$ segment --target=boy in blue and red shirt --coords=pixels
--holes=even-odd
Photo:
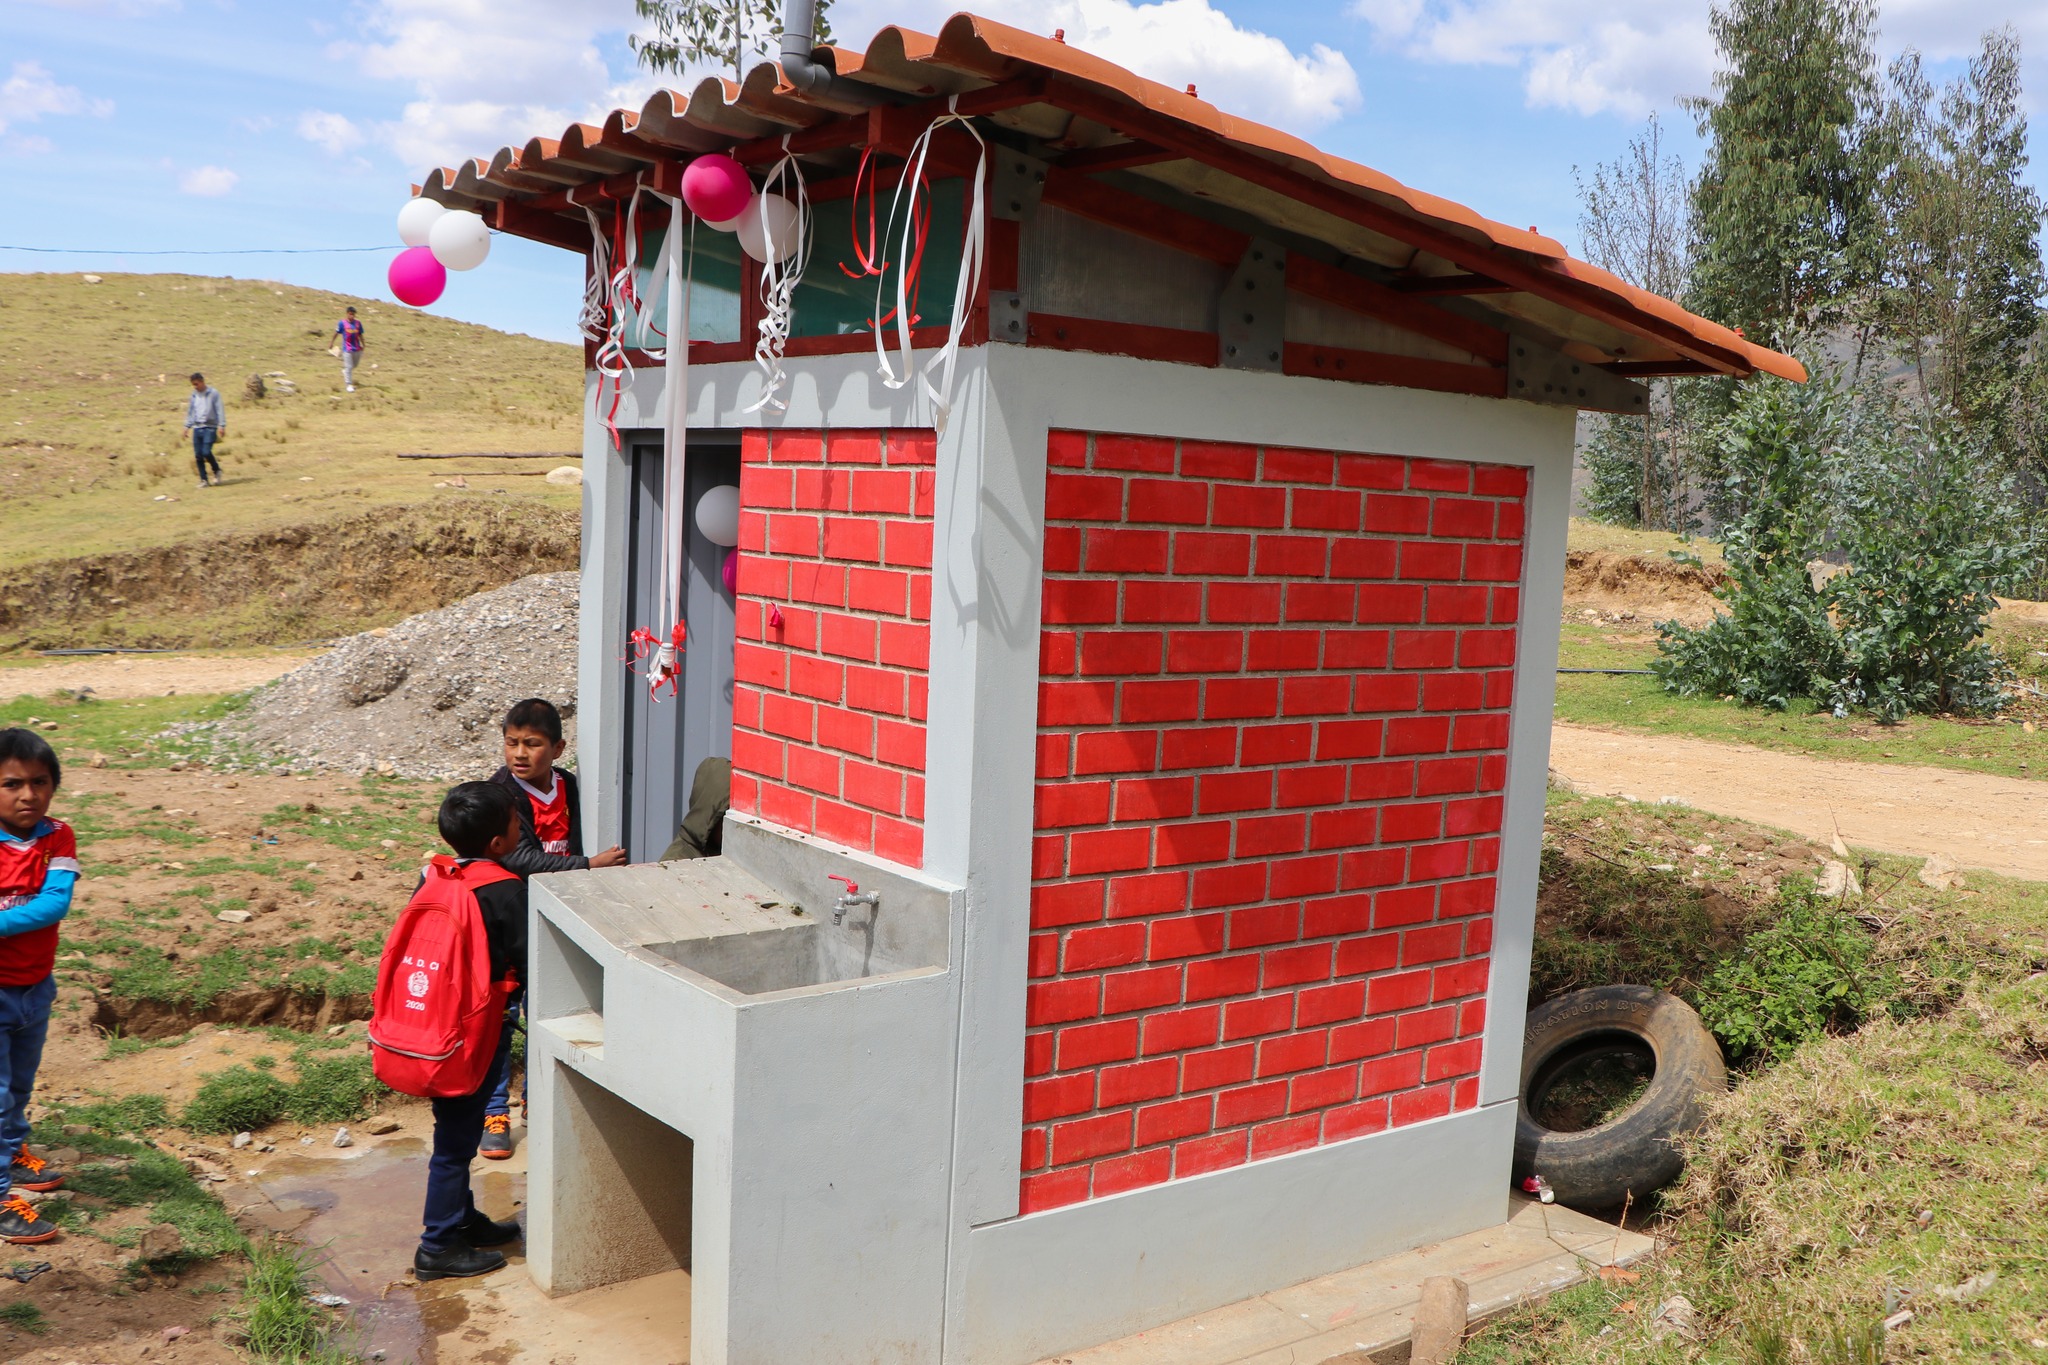
[[[566,749],[561,713],[555,705],[545,699],[531,698],[513,704],[502,722],[504,765],[489,779],[512,794],[522,830],[517,848],[499,861],[523,880],[534,874],[616,866],[626,863],[625,851],[617,846],[588,857],[583,855],[578,785],[573,774],[556,766]],[[510,1110],[510,1069],[508,1060],[487,1107],[481,1153],[486,1159],[503,1160],[513,1155]],[[508,1035],[524,1011],[523,993],[509,1000],[505,1025]]]
[[[29,1244],[54,1240],[59,1231],[13,1190],[47,1191],[61,1186],[64,1176],[28,1149],[28,1107],[48,1030],[56,988],[53,974],[59,924],[68,913],[80,869],[73,830],[46,815],[61,780],[61,766],[49,744],[30,730],[0,729],[0,1243]]]

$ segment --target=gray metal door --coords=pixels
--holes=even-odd
[[[623,829],[628,857],[635,862],[657,858],[673,839],[686,812],[690,779],[704,757],[730,757],[734,658],[734,601],[721,582],[725,549],[707,541],[697,532],[693,516],[686,516],[685,619],[689,628],[678,695],[651,700],[643,671],[626,675]],[[633,489],[628,540],[629,572],[626,621],[616,635],[622,642],[635,627],[661,628],[654,618],[658,610],[663,456],[659,442],[636,444],[632,452]],[[693,434],[686,454],[689,508],[710,488],[739,482],[738,444]]]

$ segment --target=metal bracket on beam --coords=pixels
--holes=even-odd
[[[994,343],[1026,344],[1028,339],[1028,311],[1023,293],[993,292],[989,299],[989,340]]]
[[[1219,363],[1224,368],[1278,373],[1283,367],[1286,312],[1286,249],[1270,240],[1253,239],[1223,288],[1218,305]]]
[[[1508,397],[1584,410],[1635,415],[1648,411],[1648,391],[1645,386],[1617,376],[1595,364],[1579,361],[1521,335],[1511,337],[1508,349]]]
[[[991,147],[990,154],[992,159],[990,181],[990,211],[996,219],[1024,222],[1034,214],[1042,195],[1049,163],[1042,159],[1002,147]]]

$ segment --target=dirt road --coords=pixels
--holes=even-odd
[[[60,690],[76,691],[88,686],[100,700],[236,692],[263,685],[314,657],[304,652],[269,651],[253,655],[86,655],[41,660],[0,669],[0,696],[44,696]]]
[[[1581,790],[1596,795],[1629,795],[1648,802],[1671,796],[1703,810],[1783,828],[1826,843],[1838,830],[1848,845],[1912,855],[1945,854],[1959,864],[2024,878],[2048,881],[2048,784],[1940,768],[1827,760],[1685,738],[1607,732],[1560,724],[1553,728],[1551,767]]]

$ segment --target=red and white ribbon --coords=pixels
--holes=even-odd
[[[914,143],[888,219],[892,231],[901,219],[899,258],[907,266],[897,272],[897,296],[893,312],[902,372],[890,363],[884,326],[875,331],[878,369],[887,388],[902,388],[915,375],[932,406],[934,430],[943,435],[950,415],[955,366],[984,261],[986,224],[984,196],[989,148],[970,119],[957,113],[957,94],[948,98],[948,112],[932,122]],[[908,264],[922,257],[917,199],[921,189],[929,191],[924,172],[933,135],[947,124],[959,124],[975,141],[979,150],[970,193],[970,206],[947,340],[919,372],[914,365],[911,338],[914,282]],[[884,284],[877,282],[876,317],[884,317]]]

